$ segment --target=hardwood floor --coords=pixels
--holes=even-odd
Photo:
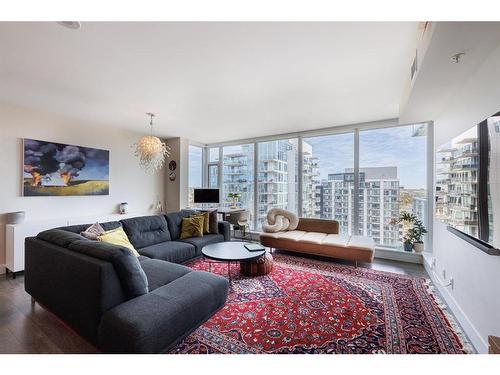
[[[31,303],[31,298],[24,290],[24,277],[19,273],[15,280],[11,275],[0,275],[0,353],[50,353],[98,353],[97,349],[75,333],[51,313],[46,310],[39,305]]]
[[[364,268],[368,268],[377,270],[421,277],[428,277],[427,273],[424,268],[423,265],[419,264],[402,262],[375,258],[373,263],[359,263],[358,266]],[[329,258],[306,254],[300,254],[301,257],[304,257],[342,264],[353,266],[355,262],[338,259],[333,260]],[[298,253],[281,250],[274,250],[274,252],[279,254],[298,255]]]
[[[24,278],[21,273],[14,280],[11,275],[0,275],[0,354],[7,353],[98,353],[98,350],[70,329],[59,319],[36,303],[32,305],[30,296],[24,291]],[[387,260],[376,259],[372,264],[363,264],[359,266],[373,269],[417,276],[427,276],[422,265],[398,262]],[[337,261],[340,263],[352,265],[352,262]]]

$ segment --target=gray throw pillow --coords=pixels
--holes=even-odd
[[[212,234],[217,234],[219,233],[218,228],[218,211],[216,210],[214,210],[209,212],[209,233]]]
[[[85,230],[79,234],[90,240],[97,240],[97,237],[104,233],[105,231],[102,226],[98,223],[96,222]]]

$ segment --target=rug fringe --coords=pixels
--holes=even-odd
[[[424,282],[428,292],[434,299],[436,303],[441,309],[451,327],[460,340],[462,345],[462,349],[469,354],[476,353],[474,348],[458,323],[453,315],[449,310],[447,304],[443,302],[442,298],[436,293],[436,288],[432,283],[431,279],[426,279]]]

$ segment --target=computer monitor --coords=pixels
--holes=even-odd
[[[218,203],[220,202],[220,198],[219,189],[194,189],[194,203]]]

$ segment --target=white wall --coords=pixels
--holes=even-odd
[[[165,172],[165,191],[166,210],[167,212],[178,211],[188,206],[188,192],[189,144],[188,139],[182,138],[171,138],[166,140],[167,143],[170,148],[170,160],[176,161],[177,167],[174,172],[175,174],[175,178],[172,182],[169,177],[170,170]]]
[[[160,200],[164,202],[164,171],[154,174],[143,171],[139,166],[132,145],[140,138],[141,134],[101,126],[96,124],[84,123],[55,115],[0,103],[0,174],[2,178],[0,182],[0,265],[5,262],[5,213],[22,210],[26,211],[27,220],[37,220],[51,218],[88,216],[115,213],[120,202],[128,201],[130,213],[144,214],[151,212],[152,205]],[[106,196],[57,197],[23,197],[21,193],[22,165],[22,138],[30,138],[106,149],[110,151],[110,194]]]
[[[446,230],[446,226],[439,222],[434,222],[434,231],[433,255],[436,260],[436,275],[442,278],[442,270],[446,269],[447,279],[454,277],[454,289],[446,288],[444,296],[448,303],[455,308],[455,314],[462,317],[461,322],[477,349],[482,352],[486,352],[488,335],[500,336],[500,261],[500,257],[491,256],[484,253]],[[500,46],[495,49],[475,72],[462,78],[460,87],[450,99],[442,112],[435,120],[435,147],[443,143],[500,110]]]

